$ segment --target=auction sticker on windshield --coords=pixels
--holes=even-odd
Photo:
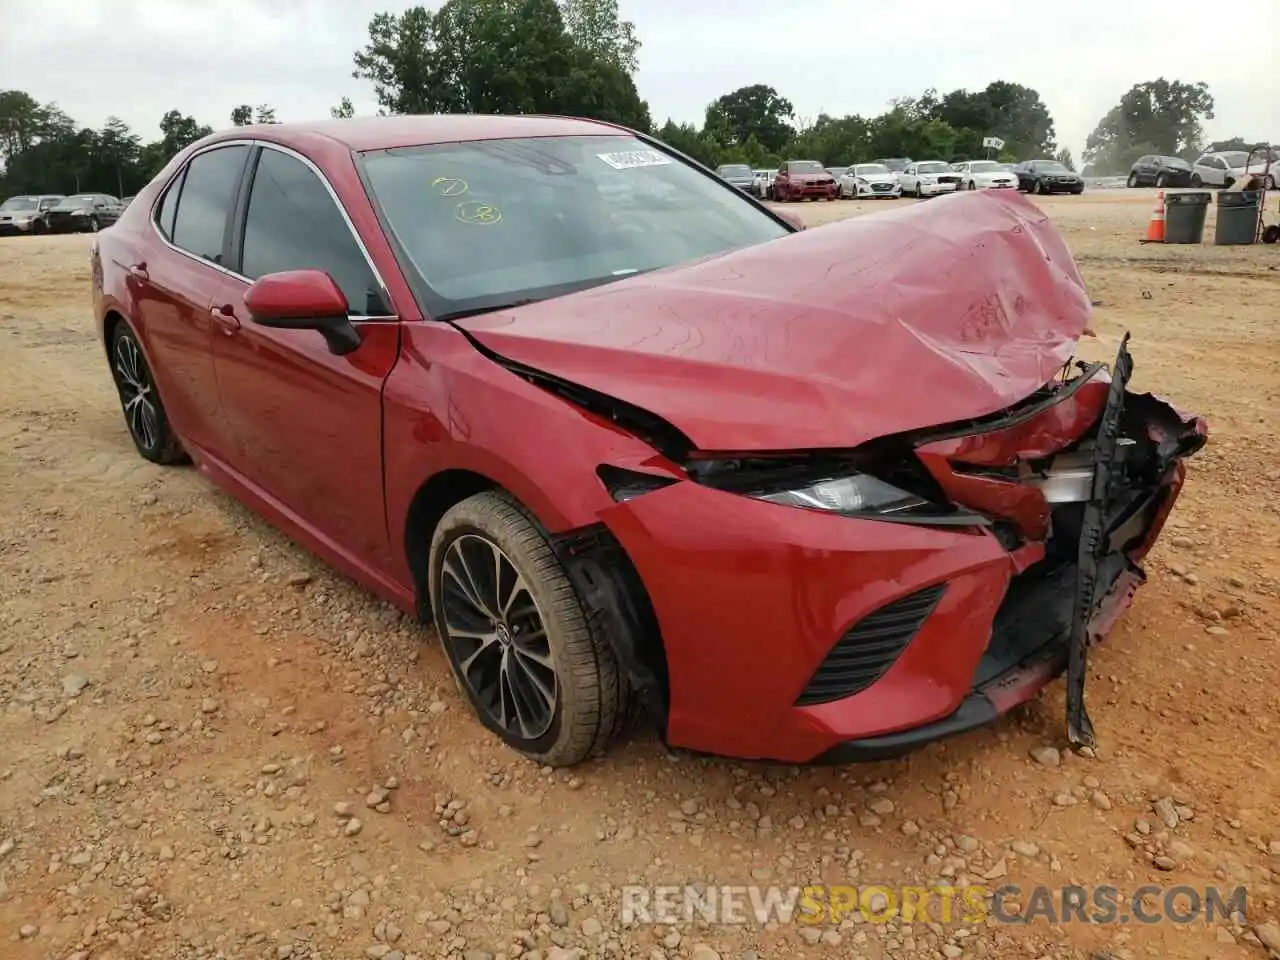
[[[642,150],[636,151],[597,154],[598,158],[616,170],[620,170],[641,167],[667,165],[671,163],[671,159],[660,151]]]

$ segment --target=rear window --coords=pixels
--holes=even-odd
[[[752,169],[745,165],[727,165],[719,168],[720,174],[725,177],[749,177],[753,176]]]

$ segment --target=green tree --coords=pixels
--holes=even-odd
[[[435,13],[416,6],[400,14],[378,14],[370,23],[370,42],[354,55],[355,77],[372,80],[380,106],[392,113],[548,113],[580,115],[648,128],[648,110],[639,97],[629,73],[622,66],[578,42],[567,30],[556,0],[448,0]]]
[[[251,105],[247,104],[242,104],[233,108],[230,115],[231,125],[238,127],[251,125],[254,121],[253,116],[253,109]]]
[[[1199,151],[1203,132],[1202,121],[1214,118],[1214,100],[1205,82],[1169,81],[1162,77],[1152,81],[1135,84],[1102,119],[1086,141],[1084,160],[1097,174],[1125,173],[1133,159],[1145,152],[1166,155],[1190,155]]]
[[[724,146],[741,145],[753,136],[768,150],[779,151],[795,137],[795,130],[789,122],[794,116],[794,107],[790,101],[780,96],[776,88],[763,84],[755,84],[737,89],[718,98],[706,107],[705,130]]]
[[[262,104],[257,107],[256,111],[255,122],[258,124],[275,124],[280,122],[276,118],[276,110],[271,106],[266,104]]]
[[[569,35],[578,45],[603,61],[618,67],[629,75],[635,73],[638,67],[637,54],[641,43],[636,36],[634,23],[620,19],[617,0],[559,0],[562,18]]]
[[[1071,152],[1068,148],[1064,147],[1055,154],[1054,159],[1061,163],[1068,169],[1074,171],[1076,170],[1074,159]]]
[[[333,119],[346,119],[354,117],[354,108],[352,102],[348,97],[344,96],[336,106],[330,108],[330,114]]]

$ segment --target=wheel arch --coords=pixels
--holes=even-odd
[[[403,533],[405,554],[414,584],[416,613],[423,624],[434,624],[429,585],[429,562],[431,543],[443,517],[453,506],[481,492],[503,492],[539,523],[570,580],[583,611],[599,624],[640,704],[658,726],[664,738],[670,701],[667,656],[657,617],[646,587],[622,544],[603,521],[553,534],[519,495],[490,475],[467,468],[447,468],[426,479],[416,490],[406,514]]]

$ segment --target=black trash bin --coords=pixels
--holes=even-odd
[[[1260,192],[1255,190],[1246,190],[1234,192],[1222,191],[1217,192],[1217,220],[1215,232],[1215,244],[1220,245],[1254,244],[1256,239],[1259,210]]]
[[[1165,244],[1198,244],[1202,242],[1207,210],[1212,198],[1210,192],[1186,192],[1165,195]]]

